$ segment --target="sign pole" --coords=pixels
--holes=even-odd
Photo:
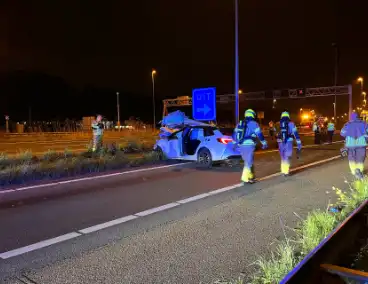
[[[238,45],[238,0],[235,0],[235,88],[234,92],[235,98],[235,126],[236,126],[239,120],[239,64]]]

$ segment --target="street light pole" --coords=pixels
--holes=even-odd
[[[153,130],[154,130],[156,126],[156,122],[155,107],[155,78],[156,70],[153,69],[152,72],[152,94],[153,110]]]
[[[364,87],[363,88],[364,81],[363,77],[359,77],[357,81],[360,82],[361,88],[361,96],[363,96],[363,107],[367,106],[366,105],[366,100],[365,96]]]
[[[120,132],[120,109],[119,96],[119,92],[116,92],[117,98],[117,124]]]
[[[240,0],[235,0],[235,88],[234,92],[235,98],[235,124],[236,126],[239,120],[239,64],[238,45],[238,1]]]
[[[337,85],[338,77],[338,59],[339,61],[338,47],[336,43],[333,43],[333,46],[335,50],[335,61],[334,84],[335,88]],[[337,118],[336,109],[337,98],[336,91],[336,87],[335,89],[334,104],[334,118],[336,123]]]

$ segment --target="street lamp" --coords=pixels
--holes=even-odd
[[[235,101],[235,124],[236,126],[239,120],[239,65],[238,46],[238,1],[240,0],[234,0],[235,2],[235,80],[234,85],[235,91],[234,89]]]
[[[156,125],[155,107],[155,77],[156,73],[157,73],[155,69],[152,69],[151,75],[152,79],[152,94],[153,110],[153,130],[155,129]]]
[[[242,94],[243,92],[240,88],[238,91],[238,94]]]
[[[363,77],[359,77],[357,80],[358,83],[359,81],[361,88],[361,95],[363,96],[363,100],[365,100],[365,93],[363,91],[364,80]]]
[[[366,92],[363,91],[362,93],[363,97],[363,101],[364,105],[363,105],[365,108],[366,104]]]

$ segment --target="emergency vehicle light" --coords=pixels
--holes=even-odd
[[[233,139],[227,138],[220,138],[216,139],[219,140],[217,141],[223,144],[227,144],[233,141],[231,140]]]

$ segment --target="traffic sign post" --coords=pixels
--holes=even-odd
[[[201,121],[216,121],[216,88],[202,88],[200,89],[193,89],[192,94],[192,101],[193,119]]]

